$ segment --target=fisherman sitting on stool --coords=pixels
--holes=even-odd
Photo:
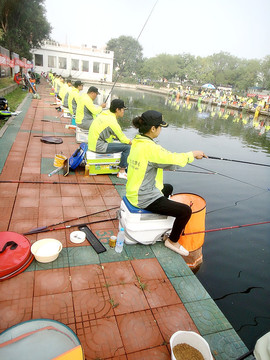
[[[121,159],[119,165],[120,170],[117,176],[120,178],[127,179],[127,175],[125,170],[127,167],[127,158],[129,154],[130,150],[131,140],[126,137],[123,132],[117,120],[118,118],[122,118],[124,115],[124,111],[126,108],[123,101],[119,99],[115,99],[111,101],[110,109],[103,112],[94,119],[89,129],[88,142],[88,150],[99,153],[114,153],[121,152]],[[114,139],[121,141],[119,142],[113,142]]]
[[[106,107],[106,103],[103,103],[99,106],[94,105],[93,101],[94,101],[99,93],[98,89],[96,87],[92,86],[90,86],[86,94],[82,94],[82,95],[78,97],[77,101],[76,118],[75,117],[76,125],[81,129],[86,130],[88,131],[91,124],[94,118]]]
[[[134,127],[139,129],[139,134],[133,139],[128,162],[128,180],[126,186],[126,197],[131,204],[136,207],[147,210],[153,213],[175,217],[175,220],[170,235],[164,237],[165,246],[181,255],[185,256],[189,256],[189,251],[177,242],[191,216],[192,212],[190,206],[169,199],[168,197],[172,194],[173,188],[170,184],[163,184],[163,169],[174,170],[194,161],[194,158],[201,159],[207,156],[201,151],[192,151],[185,153],[172,153],[158,145],[154,141],[160,134],[162,127],[168,127],[167,123],[163,121],[161,112],[150,110],[143,113],[140,117],[136,117],[133,121]]]

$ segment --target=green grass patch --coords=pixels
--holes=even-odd
[[[4,96],[7,99],[8,103],[9,108],[10,106],[10,111],[12,112],[16,111],[17,108],[24,99],[28,93],[27,91],[24,91],[20,88],[16,88],[14,91]]]
[[[14,81],[12,77],[6,77],[4,78],[0,78],[0,89],[2,89],[14,84]]]

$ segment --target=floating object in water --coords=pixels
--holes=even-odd
[[[205,119],[209,117],[211,115],[209,113],[205,112],[200,112],[202,113],[198,113],[197,116],[199,119]]]

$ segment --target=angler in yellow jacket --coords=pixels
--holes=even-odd
[[[62,104],[63,106],[68,107],[68,95],[71,90],[72,84],[72,83],[71,79],[68,79],[62,86],[60,89],[59,94],[60,99],[61,97]]]
[[[92,86],[88,89],[87,93],[83,94],[79,97],[78,98],[77,102],[76,117],[75,116],[76,125],[80,128],[84,130],[88,130],[94,118],[106,107],[106,103],[102,103],[100,106],[94,105],[94,101],[99,93],[97,88],[93,86]]]
[[[144,209],[154,213],[175,217],[175,220],[170,235],[165,237],[165,246],[178,253],[184,256],[190,255],[188,251],[178,243],[179,238],[190,218],[192,212],[189,206],[169,199],[167,198],[172,194],[173,188],[171,184],[163,184],[163,169],[170,170],[174,170],[194,161],[194,158],[201,159],[207,156],[201,151],[192,151],[185,153],[173,153],[168,151],[153,141],[159,136],[162,127],[169,126],[163,121],[161,113],[153,110],[145,111],[140,117],[133,118],[133,125],[139,129],[139,134],[132,140],[132,144],[128,160],[128,168],[126,190],[126,197],[133,206]]]
[[[111,103],[109,110],[103,112],[94,119],[89,129],[88,142],[88,149],[95,152],[100,153],[114,153],[121,152],[121,159],[119,165],[120,170],[117,176],[120,178],[127,179],[127,176],[125,170],[127,166],[127,159],[130,150],[131,140],[126,137],[123,132],[117,120],[118,118],[122,118],[124,115],[125,106],[123,101],[119,99],[114,99]],[[114,140],[118,140],[121,142],[114,142]]]
[[[68,105],[69,111],[71,115],[75,116],[77,107],[77,102],[80,95],[79,93],[83,88],[83,83],[79,80],[77,81],[75,81],[74,86],[71,90],[68,95]]]

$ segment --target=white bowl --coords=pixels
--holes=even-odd
[[[193,347],[199,351],[200,351],[204,359],[205,360],[213,360],[209,345],[203,337],[196,333],[191,331],[178,331],[172,335],[170,339],[171,354],[171,358],[172,360],[176,360],[176,359],[173,353],[173,348],[178,344],[185,343]]]
[[[46,263],[51,262],[57,259],[60,252],[61,252],[62,248],[62,243],[59,241],[55,239],[50,238],[46,238],[38,241],[34,243],[31,247],[31,251],[33,255],[34,255],[36,260],[42,263]]]

